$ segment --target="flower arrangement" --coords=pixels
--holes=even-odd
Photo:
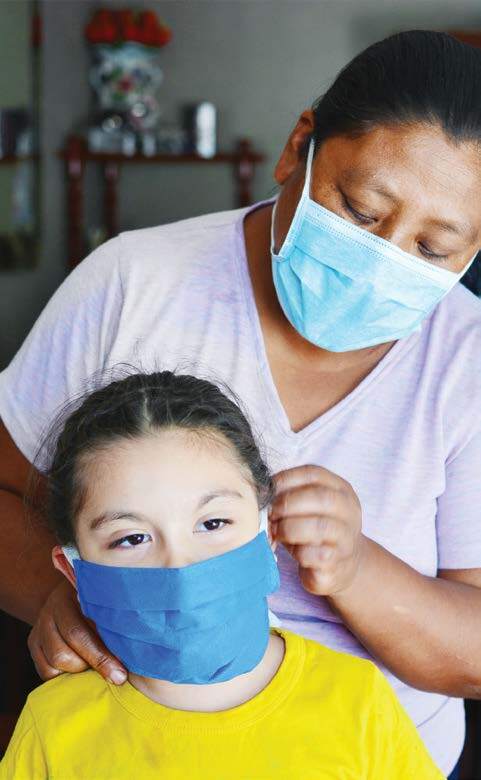
[[[85,28],[85,37],[90,44],[114,44],[135,43],[158,48],[165,46],[172,38],[172,32],[170,28],[157,18],[155,12],[147,10],[136,13],[129,9],[119,10],[99,9]]]

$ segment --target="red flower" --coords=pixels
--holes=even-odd
[[[172,31],[164,23],[160,22],[153,11],[144,11],[136,18],[133,11],[129,9],[118,11],[113,11],[106,9],[101,9],[95,13],[85,30],[86,39],[91,43],[113,43],[125,41],[133,41],[156,47],[161,47],[167,44],[172,38]]]
[[[91,21],[86,27],[85,34],[88,40],[92,43],[113,43],[117,38],[117,26],[114,15],[110,10],[99,10],[94,15]]]

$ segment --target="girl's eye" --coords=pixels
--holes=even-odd
[[[217,531],[229,524],[231,524],[230,520],[214,518],[204,521],[202,521],[198,527],[198,529],[201,533]]]
[[[362,224],[370,224],[375,221],[375,217],[370,217],[359,212],[355,209],[353,207],[343,195],[344,206],[347,210],[356,220]]]
[[[443,254],[445,255],[433,253],[430,249],[421,243],[418,245],[421,252],[426,258],[438,260],[447,259],[449,255]]]
[[[147,538],[151,541],[151,537],[149,534],[141,533],[136,533],[124,537],[112,543],[111,547],[121,547],[126,548],[141,545]]]

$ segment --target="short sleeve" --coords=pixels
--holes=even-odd
[[[373,780],[406,780],[411,777],[420,780],[444,780],[445,777],[430,756],[414,724],[400,703],[394,691],[382,673],[376,667],[375,674],[370,729],[374,732],[365,749],[370,757],[369,777]]]
[[[83,391],[86,380],[105,367],[117,332],[123,299],[120,272],[120,237],[107,242],[92,253],[71,272],[56,291],[38,318],[13,360],[0,375],[0,416],[17,446],[32,464],[41,440],[53,419],[65,403]]]
[[[27,703],[19,717],[12,737],[3,758],[0,763],[0,780],[37,780],[46,780],[48,776],[48,769],[41,743],[28,703]]]
[[[438,498],[436,525],[437,531],[438,569],[447,569],[481,568],[481,432],[478,431],[446,464],[446,485],[444,493]],[[462,403],[458,413],[462,413]]]

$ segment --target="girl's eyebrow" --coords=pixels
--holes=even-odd
[[[113,522],[120,519],[139,519],[137,514],[124,510],[118,510],[116,511],[108,511],[101,514],[91,521],[89,527],[90,530],[97,530],[109,523]],[[197,509],[202,507],[212,500],[221,497],[239,498],[243,499],[242,494],[234,490],[221,488],[207,493],[200,498]]]
[[[242,494],[237,491],[229,489],[224,489],[222,488],[217,490],[211,491],[203,495],[200,500],[197,507],[198,509],[202,507],[210,501],[216,498],[221,497],[228,497],[243,498]]]
[[[90,524],[89,527],[90,530],[96,530],[102,527],[111,522],[124,518],[137,519],[137,515],[127,511],[122,510],[116,511],[105,512],[93,519]]]

